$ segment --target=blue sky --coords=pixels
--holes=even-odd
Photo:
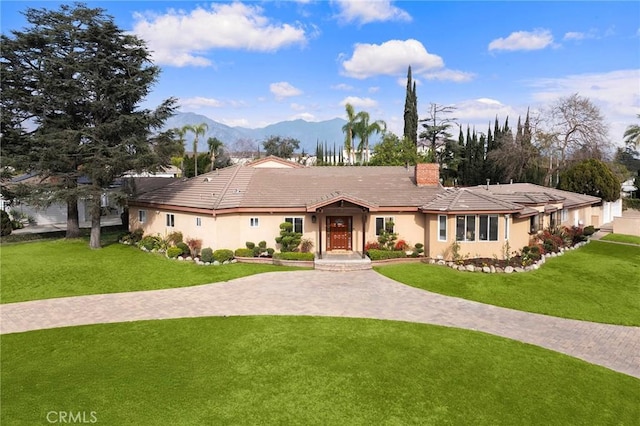
[[[317,121],[345,116],[344,105],[348,101],[358,110],[367,110],[373,119],[384,119],[392,132],[402,134],[407,65],[412,65],[417,86],[419,118],[427,118],[430,102],[457,107],[453,115],[461,125],[469,124],[484,132],[497,115],[502,123],[508,115],[512,123],[530,107],[535,113],[559,98],[576,92],[591,99],[600,108],[610,127],[610,138],[618,144],[627,125],[637,123],[636,114],[640,113],[640,2],[513,2],[345,1],[304,1],[201,2],[181,1],[134,1],[86,2],[92,7],[101,7],[114,17],[118,26],[145,39],[163,73],[146,103],[152,107],[171,95],[180,99],[181,110],[199,113],[226,124],[254,127],[296,118]],[[2,33],[21,28],[26,24],[19,12],[29,7],[57,8],[60,2],[6,1],[0,2]]]

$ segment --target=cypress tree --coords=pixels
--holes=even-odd
[[[413,142],[417,148],[418,119],[417,106],[416,84],[412,79],[411,65],[408,68],[406,92],[404,111],[404,136]]]

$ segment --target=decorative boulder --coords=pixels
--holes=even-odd
[[[507,266],[506,268],[505,266],[504,272],[508,274],[512,273],[514,272],[514,268],[511,266]]]

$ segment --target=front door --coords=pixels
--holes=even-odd
[[[352,218],[349,216],[331,216],[327,218],[328,238],[328,250],[352,250],[352,245],[351,233],[352,229]]]

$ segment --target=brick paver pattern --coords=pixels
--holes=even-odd
[[[619,326],[566,319],[518,311],[437,294],[401,284],[378,274],[372,270],[341,273],[311,270],[261,274],[226,282],[183,288],[50,299],[0,305],[0,333],[4,334],[59,327],[91,324],[188,317],[215,316],[285,315],[326,316],[395,320],[446,326],[480,331],[543,347],[640,378],[640,327]]]

